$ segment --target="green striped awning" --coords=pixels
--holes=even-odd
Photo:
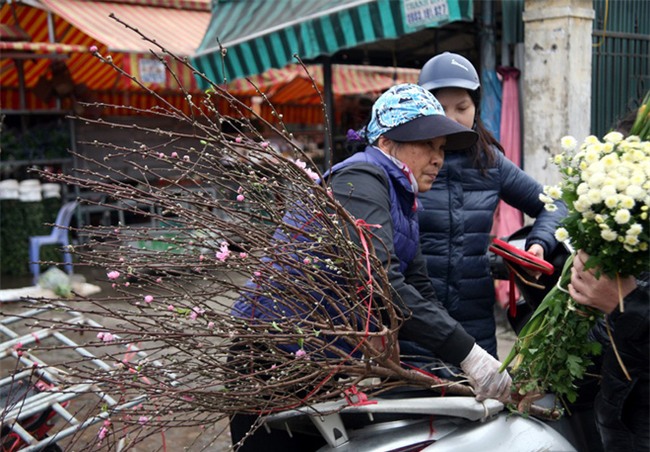
[[[215,83],[261,73],[270,68],[280,68],[296,61],[293,55],[297,55],[305,62],[321,56],[332,55],[340,50],[378,41],[396,38],[425,28],[438,27],[451,22],[472,19],[471,8],[466,8],[468,0],[218,0],[213,2],[211,22],[201,44],[192,59],[193,65]]]

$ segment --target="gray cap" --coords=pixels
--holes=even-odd
[[[431,91],[442,88],[448,88],[455,87],[474,91],[480,88],[480,82],[478,74],[471,62],[461,55],[447,52],[445,52],[430,59],[423,67],[420,72],[418,84],[427,90]]]

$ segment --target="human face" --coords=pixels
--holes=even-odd
[[[466,127],[471,129],[473,127],[476,113],[476,107],[472,99],[467,90],[460,88],[443,88],[436,91],[435,96],[443,107],[446,116]]]
[[[446,142],[446,137],[440,137],[429,140],[423,141],[396,143],[382,137],[392,145],[392,154],[409,168],[413,174],[417,183],[419,192],[424,192],[430,190],[443,164],[444,158],[444,146]]]

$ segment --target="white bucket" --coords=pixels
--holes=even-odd
[[[19,184],[17,180],[13,179],[9,179],[0,181],[0,200],[5,199],[19,199]]]
[[[46,183],[41,185],[42,191],[42,195],[44,199],[53,198],[61,198],[61,185],[56,183]]]
[[[37,179],[29,179],[20,182],[19,189],[19,199],[24,202],[36,202],[42,200],[41,185],[40,181]]]

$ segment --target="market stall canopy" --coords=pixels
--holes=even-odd
[[[210,20],[210,0],[115,0],[111,1],[49,0],[35,0],[27,3],[4,2],[0,10],[0,23],[5,30],[0,49],[0,63],[3,110],[17,107],[20,88],[30,91],[23,109],[33,109],[43,106],[44,96],[32,95],[46,89],[56,75],[51,73],[53,60],[61,61],[65,66],[65,77],[71,79],[74,87],[82,86],[84,90],[109,92],[138,91],[138,86],[128,77],[122,76],[106,64],[102,63],[88,51],[94,45],[102,56],[110,56],[115,64],[128,74],[136,77],[154,89],[173,90],[178,88],[178,84],[165,68],[163,62],[151,53],[151,49],[158,50],[154,45],[112,18],[110,14],[136,28],[169,51],[181,57],[188,57],[198,46]],[[196,81],[190,71],[169,57],[164,57],[164,61],[177,75],[181,85],[189,91],[198,91]]]
[[[274,111],[281,115],[285,124],[299,124],[303,126],[312,126],[323,125],[325,120],[321,99],[324,89],[324,77],[322,65],[289,65],[281,69],[272,68],[261,74],[235,80],[222,86],[230,93],[246,102],[265,119],[275,123]],[[387,89],[397,83],[416,83],[420,70],[408,68],[393,68],[357,65],[332,65],[332,88],[334,99],[339,107],[373,99]],[[340,124],[344,113],[344,108],[338,108],[334,113],[334,122]],[[269,102],[264,102],[261,95],[265,96]]]
[[[261,73],[270,68],[280,68],[296,61],[293,55],[297,55],[304,61],[314,60],[322,56],[330,56],[342,50],[404,37],[432,27],[439,27],[455,21],[472,20],[472,0],[433,0],[425,2],[417,0],[343,0],[317,1],[287,0],[266,1],[262,0],[218,0],[213,3],[212,18],[205,36],[193,58],[194,65],[210,79],[216,83]],[[396,61],[397,54],[392,54],[392,60]]]
[[[289,104],[295,105],[320,104],[319,90],[322,94],[324,87],[323,67],[319,65],[290,65],[280,69],[270,69],[259,75],[238,79],[225,85],[229,92],[239,97],[257,96],[263,93],[274,106]],[[397,83],[416,83],[418,78],[419,70],[407,68],[390,68],[374,66],[352,65],[332,65],[332,89],[334,96],[377,95]]]

